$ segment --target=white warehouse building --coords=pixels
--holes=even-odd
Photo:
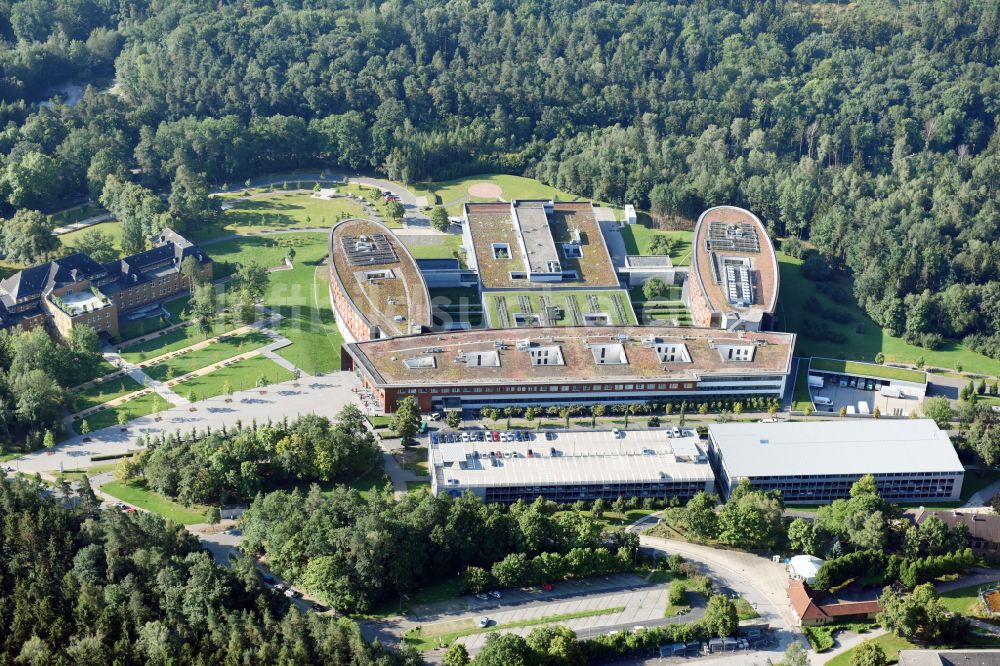
[[[521,499],[532,501],[538,497],[562,503],[631,497],[664,499],[676,497],[684,502],[700,491],[713,492],[715,477],[694,431],[686,431],[675,438],[672,430],[632,431],[567,431],[526,433],[526,441],[475,441],[479,431],[471,432],[473,441],[442,442],[438,434],[430,438],[428,452],[433,494],[447,493],[456,497],[469,490],[489,502],[511,503]]]
[[[958,501],[965,471],[947,434],[930,419],[903,419],[899,420],[829,421],[781,423],[729,423],[708,425],[708,453],[723,496],[727,498],[741,479],[748,479],[755,488],[780,490],[786,503],[823,503],[848,496],[852,484],[865,474],[874,475],[881,497],[895,501]]]

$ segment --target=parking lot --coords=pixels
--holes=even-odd
[[[843,407],[848,415],[861,415],[872,414],[876,406],[882,416],[907,416],[912,411],[920,408],[920,400],[913,396],[893,397],[880,394],[880,381],[858,377],[847,377],[825,376],[823,388],[809,387],[817,412],[838,413]],[[828,398],[832,404],[827,405],[821,404],[823,398]]]

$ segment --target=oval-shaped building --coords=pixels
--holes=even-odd
[[[432,319],[430,298],[426,284],[414,259],[407,249],[387,227],[370,219],[352,218],[340,222],[331,229],[329,243],[330,297],[336,314],[338,327],[348,342],[361,341],[423,333],[430,328]]]
[[[699,218],[694,233],[690,271],[683,289],[683,299],[690,312],[694,326],[698,327],[753,331],[766,330],[772,327],[779,289],[779,271],[773,246],[764,225],[753,213],[735,206],[717,206],[704,211]]]

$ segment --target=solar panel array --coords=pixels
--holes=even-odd
[[[752,288],[750,279],[749,268],[743,263],[736,264],[728,261],[725,266],[727,295],[730,303],[738,305],[747,306],[753,302]]]
[[[724,250],[748,253],[759,253],[761,248],[755,225],[751,223],[740,223],[710,222],[706,242],[706,248],[709,252]]]
[[[346,235],[342,237],[342,245],[349,263],[353,266],[362,266],[398,263],[398,257],[387,237],[382,233],[362,236],[352,236]]]

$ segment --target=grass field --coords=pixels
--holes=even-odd
[[[70,411],[74,413],[105,403],[142,388],[139,383],[126,374],[105,382],[70,394],[71,403]]]
[[[670,256],[672,263],[676,266],[689,265],[691,257],[691,247],[693,232],[689,231],[665,231],[649,228],[641,224],[625,225],[621,230],[621,235],[629,255],[649,255],[649,245],[656,236],[664,236],[673,240],[673,246]]]
[[[464,256],[459,250],[462,244],[462,236],[455,234],[429,237],[425,236],[401,236],[401,238],[414,259],[437,259],[441,258],[450,259],[458,259],[461,265],[465,266]],[[428,240],[433,241],[429,243],[422,242]]]
[[[908,344],[900,338],[889,336],[852,302],[843,304],[836,303],[819,291],[816,284],[801,275],[801,261],[778,251],[781,286],[777,314],[779,320],[778,329],[797,333],[796,355],[854,359],[860,361],[874,362],[877,353],[882,352],[887,362],[915,364],[922,357],[927,365],[955,369],[959,365],[965,370],[973,369],[979,373],[1000,376],[1000,361],[971,351],[955,341],[948,341],[935,351]],[[847,323],[840,323],[823,319],[805,304],[813,296],[826,308],[849,311],[853,320]],[[821,324],[823,329],[845,335],[845,342],[835,342],[810,338],[815,323]],[[853,286],[846,278],[838,283],[849,292]]]
[[[200,376],[189,379],[174,386],[172,390],[185,397],[192,391],[198,400],[202,400],[224,394],[226,381],[234,392],[253,388],[262,374],[272,384],[290,380],[294,377],[291,372],[265,356],[255,356]]]
[[[430,183],[421,183],[405,186],[417,196],[426,196],[431,206],[435,205],[435,195],[440,198],[440,205],[445,205],[450,215],[459,215],[462,210],[462,204],[466,201],[492,201],[494,200],[470,197],[468,193],[469,186],[476,183],[486,182],[498,185],[502,191],[501,198],[506,201],[518,198],[537,198],[567,200],[577,200],[583,198],[546,185],[536,180],[519,176],[500,174],[482,174],[455,180]]]
[[[491,292],[483,294],[484,304],[487,310],[491,327],[496,328],[516,328],[514,314],[526,312],[523,302],[530,306],[530,313],[539,314],[544,312],[543,299],[547,299],[550,305],[560,307],[564,313],[563,319],[550,323],[563,326],[583,325],[583,316],[594,311],[609,314],[613,325],[634,325],[636,321],[627,292],[619,290],[600,291],[553,291]],[[597,310],[592,309],[590,296],[597,300]],[[506,310],[506,317],[500,312],[501,302]]]
[[[124,502],[134,506],[157,514],[168,520],[185,525],[207,522],[206,514],[208,507],[195,505],[190,507],[186,507],[154,492],[147,488],[143,480],[126,482],[112,481],[102,486],[102,491]]]
[[[494,632],[494,631],[556,623],[574,619],[619,613],[625,610],[624,606],[583,610],[577,612],[553,615],[494,625],[484,628],[478,627],[471,618],[450,622],[444,622],[415,628],[404,634],[404,642],[422,651],[433,649],[439,645],[450,645],[455,639],[466,636]]]
[[[343,339],[336,325],[329,297],[329,271],[320,262],[326,254],[325,236],[317,238],[317,242],[298,248],[293,270],[271,274],[270,286],[264,298],[264,304],[281,314],[284,318],[275,328],[280,333],[292,341],[292,345],[279,349],[276,353],[306,373],[315,375],[340,369],[340,349]]]
[[[62,471],[53,471],[52,474],[58,479],[64,479],[71,482],[81,480],[83,476],[93,477],[98,474],[113,471],[118,463],[108,463],[110,464],[95,465],[87,468],[69,469],[65,469]]]
[[[200,228],[192,235],[196,239],[212,238],[231,233],[251,233],[268,230],[278,230],[315,227],[332,227],[340,216],[352,217],[365,215],[362,208],[356,203],[345,197],[326,199],[313,198],[312,193],[277,191],[272,193],[254,194],[250,200],[242,199],[242,195],[226,195],[223,199],[225,204],[234,206],[224,212],[217,224]]]
[[[812,358],[810,367],[815,370],[888,379],[892,379],[917,383],[926,383],[926,374],[922,371],[841,360],[825,358]]]
[[[205,336],[194,322],[183,327],[172,330],[145,341],[131,344],[125,343],[120,355],[126,360],[132,363],[137,363],[179,350],[205,340]],[[171,313],[171,322],[184,320],[179,311],[186,305],[187,298],[168,302],[167,308]],[[217,322],[213,328],[213,335],[220,335],[236,328],[230,323]]]
[[[359,184],[350,184],[337,187],[338,191],[344,193],[349,193],[364,199],[371,204],[381,218],[383,223],[390,228],[401,228],[402,224],[396,222],[389,217],[387,210],[387,204],[377,188]]]
[[[100,206],[93,203],[86,203],[81,205],[66,209],[47,216],[49,223],[56,227],[63,226],[81,221],[88,218],[94,217],[107,211]]]
[[[813,407],[811,398],[808,387],[808,359],[800,359],[796,375],[793,395],[792,400],[792,410],[799,411],[803,411],[807,408]]]
[[[1000,580],[999,583],[974,585],[955,589],[940,594],[942,602],[950,611],[964,615],[973,616],[982,615],[984,611],[981,606],[979,595],[979,591],[1000,584]]]
[[[268,344],[272,341],[267,335],[258,331],[252,331],[226,339],[213,342],[206,346],[159,362],[144,369],[151,378],[161,381],[179,377],[185,374],[217,363]]]
[[[918,649],[919,647],[906,639],[890,633],[882,635],[872,639],[881,646],[889,660],[889,664],[898,662],[898,651],[906,649]],[[836,656],[827,662],[827,666],[852,666],[851,658],[855,647]]]
[[[204,249],[212,257],[214,264],[214,275],[216,279],[227,276],[235,272],[238,263],[245,263],[252,259],[267,267],[280,266],[283,262],[289,248],[294,248],[296,254],[295,263],[300,261],[300,253],[306,251],[308,247],[321,244],[325,250],[327,233],[304,232],[270,236],[242,236],[203,244]]]
[[[114,407],[110,407],[86,416],[91,432],[118,424],[118,413],[124,411],[130,420],[151,414],[156,409],[162,411],[175,406],[152,391],[147,394],[130,399]]]

